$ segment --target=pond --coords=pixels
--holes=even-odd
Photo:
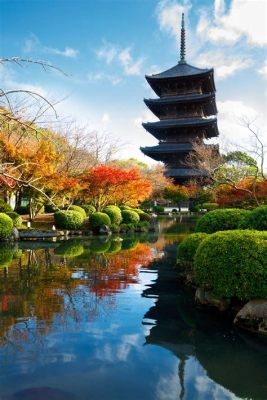
[[[175,263],[177,243],[190,231],[192,222],[171,219],[160,222],[159,232],[136,236],[89,239],[85,238],[58,242],[21,242],[15,246],[7,243],[0,246],[0,400],[109,400],[246,399],[267,399],[267,348],[266,343],[234,330],[231,324],[219,313],[199,309],[195,306],[192,291],[183,287],[179,280]]]

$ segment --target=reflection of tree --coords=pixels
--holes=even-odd
[[[42,344],[42,337],[55,328],[64,330],[74,321],[77,325],[84,319],[92,318],[115,307],[115,300],[114,293],[127,288],[129,284],[137,282],[139,267],[146,267],[153,261],[152,249],[147,245],[134,240],[127,250],[121,250],[122,244],[119,239],[109,240],[95,240],[88,242],[73,240],[57,244],[55,251],[42,244],[43,249],[38,249],[36,244],[21,253],[11,246],[2,248],[2,258],[4,262],[4,268],[0,269],[0,345],[11,344],[16,347],[28,342]],[[18,257],[14,257],[15,252]],[[8,274],[4,272],[8,269]]]

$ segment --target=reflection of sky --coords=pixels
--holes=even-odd
[[[157,278],[157,273],[142,269],[137,283],[130,284],[127,289],[118,291],[98,300],[98,307],[95,315],[89,314],[94,306],[90,302],[97,301],[97,297],[90,295],[85,284],[75,288],[71,299],[65,294],[65,304],[70,308],[66,310],[67,320],[59,311],[51,322],[51,329],[41,335],[36,335],[36,331],[43,328],[42,323],[33,317],[27,320],[27,331],[25,327],[26,322],[22,321],[11,328],[15,346],[10,345],[0,349],[1,362],[0,367],[0,400],[9,400],[8,395],[29,387],[53,387],[75,394],[77,400],[111,400],[178,400],[181,389],[178,373],[179,360],[174,354],[163,348],[155,345],[144,345],[146,337],[151,329],[151,325],[142,325],[142,321],[154,325],[154,320],[144,319],[147,310],[155,304],[155,297],[141,297],[142,292]],[[192,357],[186,361],[185,372],[185,399],[192,400],[220,400],[237,399],[234,395],[212,381],[196,359]],[[17,336],[16,330],[27,332],[28,337]]]

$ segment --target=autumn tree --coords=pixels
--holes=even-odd
[[[151,194],[152,188],[151,184],[147,179],[143,178],[138,169],[135,168],[126,170],[107,165],[100,165],[93,168],[90,168],[87,173],[83,176],[82,181],[86,186],[81,195],[85,199],[95,206],[99,212],[101,210],[108,204],[126,204],[136,206],[140,202],[148,198]]]

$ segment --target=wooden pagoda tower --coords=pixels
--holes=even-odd
[[[166,175],[174,179],[177,184],[186,184],[190,179],[204,176],[202,171],[186,166],[186,157],[193,148],[193,142],[197,141],[201,143],[206,139],[218,136],[217,119],[216,117],[217,111],[215,99],[215,89],[213,69],[201,69],[187,64],[185,57],[185,37],[184,14],[182,14],[181,36],[180,59],[177,65],[161,73],[148,76],[146,74],[146,79],[153,90],[159,97],[155,99],[144,99],[145,104],[160,120],[156,122],[142,123],[143,127],[159,141],[158,146],[146,147],[141,147],[141,152],[157,161],[162,161],[167,167]]]

